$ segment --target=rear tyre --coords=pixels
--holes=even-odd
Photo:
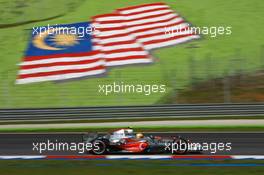
[[[178,144],[178,148],[175,153],[176,154],[182,154],[180,155],[185,154],[188,152],[188,142],[184,139],[181,138],[175,142]]]
[[[102,140],[96,140],[91,144],[93,144],[93,148],[90,152],[95,155],[100,155],[107,154],[108,150],[107,152],[107,145],[106,141]]]

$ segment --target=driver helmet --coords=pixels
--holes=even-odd
[[[143,138],[145,136],[141,133],[137,133],[136,136],[137,139]]]

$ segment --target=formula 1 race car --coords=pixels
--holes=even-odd
[[[92,143],[93,147],[89,152],[89,153],[97,155],[110,154],[121,153],[144,154],[154,154],[167,153],[178,154],[195,153],[199,153],[202,151],[195,145],[190,147],[191,143],[189,140],[184,139],[179,136],[168,138],[161,138],[163,137],[148,135],[150,136],[145,136],[141,133],[134,133],[133,129],[129,128],[127,129],[119,129],[113,132],[104,135],[100,135],[96,133],[90,133],[83,136],[83,141],[86,143]]]

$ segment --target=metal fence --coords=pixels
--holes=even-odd
[[[139,106],[101,107],[87,107],[65,108],[61,108],[19,109],[8,109],[0,110],[0,121],[22,121],[31,120],[29,121],[46,120],[50,121],[53,120],[78,120],[101,119],[119,119],[146,118],[167,117],[180,118],[193,117],[191,118],[200,117],[210,117],[210,118],[231,116],[235,117],[246,116],[263,116],[264,112],[264,104],[209,104],[205,105],[173,105]]]

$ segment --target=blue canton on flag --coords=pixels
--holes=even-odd
[[[20,65],[21,66],[17,83],[20,84],[56,80],[62,80],[82,77],[101,74],[105,72],[104,61],[100,52],[100,51],[95,49],[92,43],[92,35],[94,29],[91,24],[87,22],[81,23],[49,26],[34,28],[33,27],[31,40],[25,55],[24,60]]]

